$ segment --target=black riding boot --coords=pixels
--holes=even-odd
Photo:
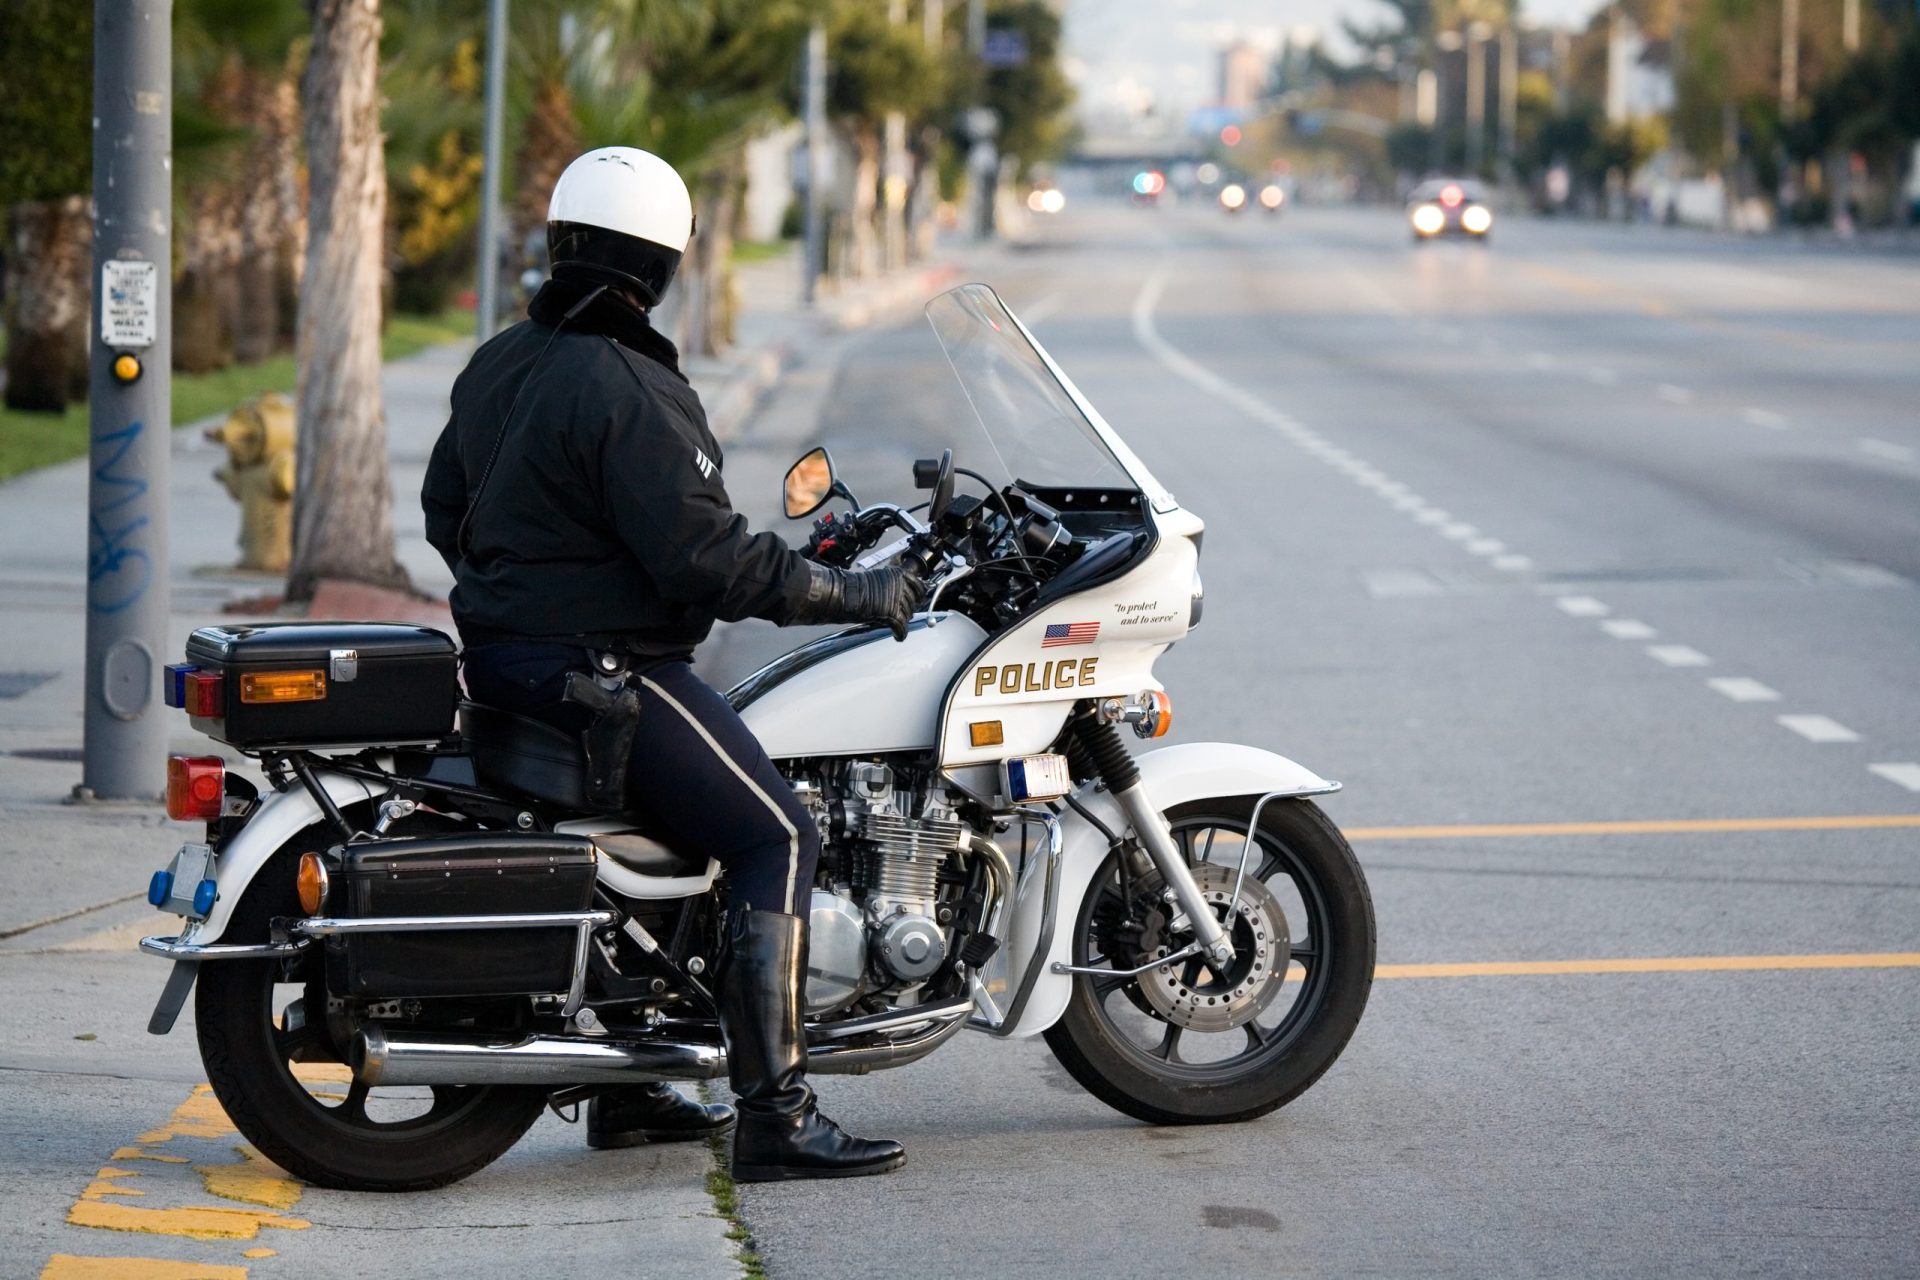
[[[735,1122],[734,1108],[723,1104],[704,1104],[687,1098],[668,1084],[660,1083],[619,1088],[590,1099],[587,1118],[587,1142],[595,1149],[624,1148],[648,1142],[694,1141],[725,1130]]]
[[[905,1163],[905,1150],[896,1142],[853,1138],[817,1110],[814,1093],[805,1082],[806,1053],[801,1012],[801,983],[805,973],[807,925],[803,918],[777,912],[742,909],[734,912],[730,930],[731,960],[721,996],[723,1025],[733,1088],[738,1097],[739,1120],[734,1134],[732,1176],[742,1182],[859,1176],[887,1172]]]

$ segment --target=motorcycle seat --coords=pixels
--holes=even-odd
[[[462,700],[459,707],[461,735],[478,781],[572,811],[585,811],[585,752],[578,736],[541,721],[482,704]]]

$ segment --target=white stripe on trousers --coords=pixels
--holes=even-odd
[[[704,724],[657,682],[642,676],[640,682],[678,712],[747,788],[766,805],[789,835],[789,862],[784,900],[789,904],[789,914],[798,914],[795,880],[797,875],[798,831],[788,819],[780,805],[757,784],[720,745],[708,731]]]

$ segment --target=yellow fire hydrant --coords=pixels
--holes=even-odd
[[[295,485],[295,450],[296,428],[294,406],[284,395],[271,391],[242,404],[219,426],[206,429],[206,437],[228,449],[228,463],[213,474],[241,506],[240,569],[284,572],[290,559],[292,497]]]

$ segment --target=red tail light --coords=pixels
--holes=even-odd
[[[224,761],[219,757],[200,757],[173,755],[168,758],[167,787],[167,814],[175,821],[210,821],[220,816],[224,795]]]
[[[182,686],[182,705],[190,716],[220,719],[224,716],[224,691],[223,678],[219,673],[193,672],[185,675]]]

